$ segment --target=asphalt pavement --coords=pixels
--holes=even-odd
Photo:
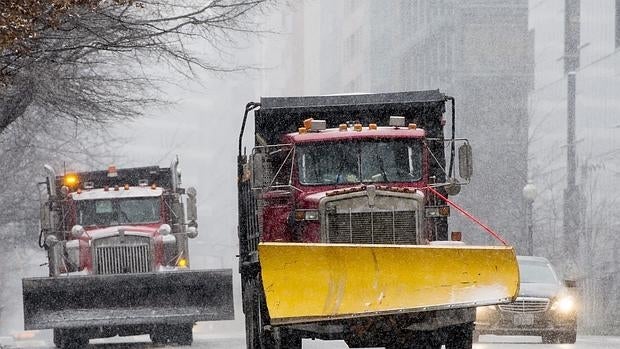
[[[245,341],[243,334],[235,333],[225,334],[195,334],[194,344],[190,347],[174,346],[154,346],[149,340],[148,336],[119,337],[91,340],[87,349],[173,349],[245,349]],[[523,349],[527,348],[544,349],[620,349],[620,337],[604,336],[578,336],[576,344],[541,344],[540,337],[512,336],[481,336],[480,343],[475,344],[473,349]],[[50,349],[54,348],[50,340],[35,338],[26,338],[18,339],[11,337],[0,337],[0,348],[5,349],[14,349],[29,348]],[[342,341],[326,341],[303,339],[303,349],[345,349],[349,347]]]

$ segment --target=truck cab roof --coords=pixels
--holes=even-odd
[[[260,108],[255,110],[255,132],[270,145],[280,143],[283,135],[295,132],[305,119],[312,118],[319,120],[325,120],[327,128],[337,128],[340,124],[355,121],[365,125],[372,123],[379,125],[387,125],[391,116],[401,116],[405,118],[405,124],[414,123],[420,128],[424,129],[428,137],[443,137],[443,114],[445,110],[445,103],[448,97],[437,90],[398,92],[390,93],[336,95],[322,96],[272,97],[262,97],[260,101]]]

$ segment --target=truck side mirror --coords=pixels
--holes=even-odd
[[[251,164],[252,188],[263,188],[269,185],[267,177],[268,170],[267,155],[262,152],[258,151],[253,154],[252,153]]]
[[[197,221],[197,199],[196,201],[197,192],[195,188],[194,187],[190,187],[186,189],[187,199],[187,220],[190,221]]]
[[[174,193],[176,193],[178,188],[181,183],[180,169],[178,168],[179,162],[178,156],[177,158],[173,160],[170,166],[171,178],[171,185]]]
[[[52,230],[51,219],[51,215],[49,209],[49,202],[45,202],[40,204],[40,218],[41,230],[46,231],[50,231]]]
[[[459,173],[460,177],[466,180],[470,180],[473,173],[473,162],[472,149],[468,142],[460,146],[458,150],[459,162]]]
[[[278,145],[263,147],[259,146],[255,147],[251,158],[252,172],[252,187],[256,189],[262,189],[286,186],[290,184],[290,176],[293,163],[293,147],[289,144]]]

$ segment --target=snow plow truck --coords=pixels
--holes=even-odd
[[[240,134],[238,164],[239,222],[239,262],[248,349],[271,348],[301,348],[303,338],[344,340],[350,347],[423,348],[471,348],[476,306],[507,303],[517,296],[519,282],[518,268],[514,249],[506,244],[495,246],[470,246],[461,241],[461,232],[449,232],[448,217],[451,211],[461,212],[502,241],[496,233],[448,198],[456,195],[472,176],[472,151],[468,141],[454,136],[454,99],[436,90],[391,93],[293,97],[262,97],[260,103],[247,103]],[[249,111],[254,111],[254,148],[250,156],[241,148]],[[444,137],[447,105],[451,111],[451,137]]]
[[[57,175],[53,168],[46,165],[47,177],[45,183],[48,198],[41,205],[41,231],[38,244],[47,250],[49,271],[49,277],[26,278],[22,280],[25,330],[52,329],[54,344],[60,348],[79,348],[85,346],[91,338],[148,334],[155,343],[173,343],[189,345],[193,342],[192,327],[196,321],[229,320],[234,319],[232,284],[232,270],[190,270],[188,238],[197,237],[196,189],[182,189],[178,160],[174,160],[168,169],[157,166],[117,169],[111,165],[107,171],[73,172]]]

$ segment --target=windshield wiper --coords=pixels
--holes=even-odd
[[[375,156],[379,163],[379,167],[381,171],[382,176],[385,182],[389,182],[387,175],[387,174],[384,168],[384,164],[381,158],[378,153],[375,153]]]
[[[339,163],[338,167],[338,171],[336,177],[336,182],[334,183],[338,184],[339,182],[340,177],[342,176],[342,172],[344,168],[345,162],[345,158],[346,157],[342,156]]]

